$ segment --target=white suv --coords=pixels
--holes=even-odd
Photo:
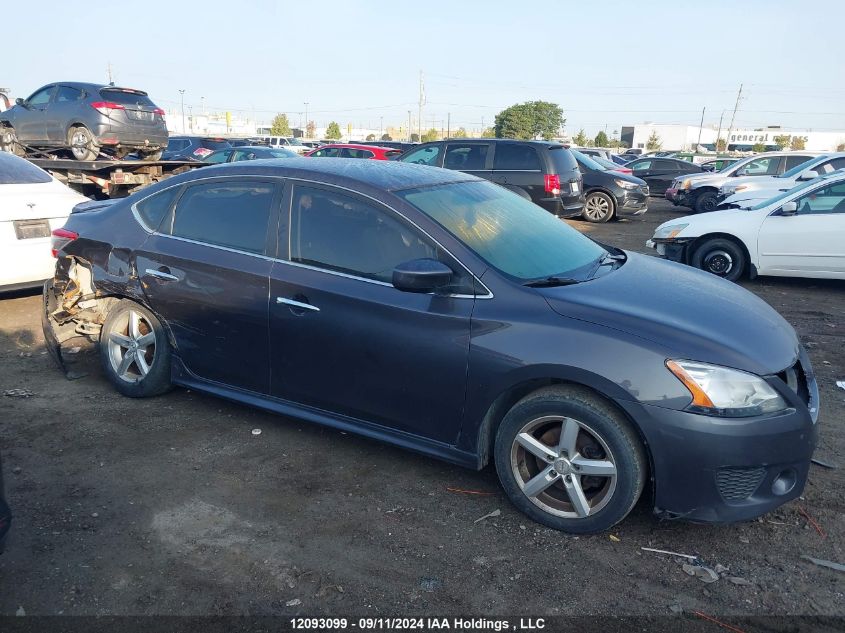
[[[277,136],[264,136],[260,139],[263,141],[269,146],[273,148],[284,148],[295,152],[299,154],[303,154],[311,150],[312,148],[305,145],[297,138],[293,137]]]
[[[660,225],[646,245],[655,249],[660,256],[693,266],[733,281],[745,274],[751,276],[764,275],[845,279],[845,173],[838,171],[803,183],[749,209],[731,209],[674,219]]]

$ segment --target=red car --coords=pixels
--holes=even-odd
[[[306,153],[305,156],[316,157],[333,157],[356,158],[379,160],[389,160],[401,154],[401,150],[393,148],[369,145],[349,144],[333,144],[323,146]]]

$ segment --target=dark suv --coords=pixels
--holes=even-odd
[[[94,161],[102,150],[120,159],[135,151],[143,160],[157,160],[169,139],[164,117],[165,112],[151,101],[146,92],[109,85],[73,82],[59,82],[42,87],[26,99],[17,99],[14,107],[0,114],[0,149],[22,155],[26,145],[40,150],[69,149],[76,160]]]
[[[161,158],[165,160],[202,160],[214,151],[232,147],[232,145],[226,138],[191,136],[172,136]]]
[[[421,164],[463,171],[499,184],[555,214],[564,217],[581,215],[584,205],[584,197],[581,174],[571,151],[559,143],[540,141],[523,141],[507,139],[454,139],[422,144],[409,150],[395,160],[404,162]]]

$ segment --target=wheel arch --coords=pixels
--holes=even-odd
[[[483,469],[490,461],[494,446],[497,429],[508,412],[521,399],[543,388],[553,386],[572,386],[587,390],[593,395],[599,398],[626,420],[639,438],[648,461],[648,478],[654,471],[654,464],[650,446],[645,435],[637,422],[616,400],[625,398],[625,390],[606,379],[593,373],[571,368],[571,371],[564,371],[545,376],[536,376],[522,379],[501,390],[488,406],[479,426],[476,436],[477,469]],[[652,480],[650,485],[652,493],[654,484]]]
[[[602,186],[595,186],[590,188],[585,191],[585,197],[593,193],[602,193],[610,197],[613,203],[614,207],[614,216],[619,206],[617,196],[611,191],[607,188]]]
[[[742,250],[747,259],[749,266],[756,266],[756,262],[752,260],[749,248],[741,238],[733,234],[722,232],[711,232],[695,238],[688,246],[685,252],[685,263],[690,264],[693,254],[702,244],[711,239],[726,239],[738,245]]]

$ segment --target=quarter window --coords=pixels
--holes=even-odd
[[[439,259],[456,271],[460,268],[441,249],[418,230],[392,211],[344,194],[324,189],[296,186],[293,193],[290,256],[292,261],[388,283],[392,281],[393,269],[399,264],[421,258]],[[473,292],[467,276],[457,278],[454,292],[462,294]]]
[[[540,161],[534,148],[526,145],[506,143],[499,143],[495,149],[493,169],[503,171],[511,170],[526,171],[541,171]]]
[[[189,187],[179,200],[171,219],[167,232],[175,236],[249,252],[261,254],[265,251],[266,240],[274,189],[273,184],[257,181],[228,181],[201,184]]]

